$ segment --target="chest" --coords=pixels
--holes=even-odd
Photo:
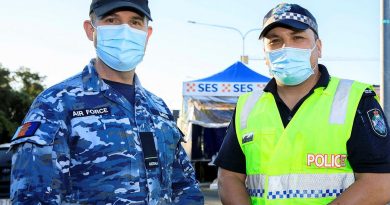
[[[68,141],[70,147],[72,161],[75,166],[84,169],[88,167],[92,170],[96,166],[108,168],[113,167],[133,166],[130,170],[138,170],[135,175],[145,169],[145,149],[155,148],[160,166],[169,166],[173,163],[176,146],[180,139],[180,135],[174,122],[170,119],[168,114],[158,107],[150,106],[148,102],[141,103],[134,105],[124,105],[108,99],[103,96],[93,96],[88,98],[84,98],[71,104],[71,108],[68,113],[67,124],[70,133]],[[148,133],[152,135],[153,140],[149,140],[147,144],[141,139],[144,133]],[[78,163],[84,165],[89,162],[91,166],[77,166]]]

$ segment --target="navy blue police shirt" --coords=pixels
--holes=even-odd
[[[390,139],[388,131],[389,129],[388,124],[381,107],[375,98],[376,94],[372,91],[367,89],[362,95],[361,99],[358,106],[350,138],[347,142],[347,149],[348,159],[352,168],[355,173],[386,173],[390,172]],[[235,111],[231,122],[227,130],[225,138],[218,155],[214,163],[219,167],[231,171],[246,174],[245,156],[243,153],[238,141],[235,128]],[[319,64],[319,70],[321,74],[320,79],[310,92],[298,102],[292,110],[289,109],[279,96],[277,91],[275,78],[271,80],[264,89],[264,92],[269,92],[273,94],[282,120],[285,128],[286,127],[302,104],[314,91],[317,87],[327,87],[330,80],[330,76],[325,66]],[[377,116],[382,117],[385,123],[384,130],[380,130],[373,122],[373,111],[375,111]]]

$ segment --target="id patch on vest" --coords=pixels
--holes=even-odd
[[[247,143],[253,141],[254,135],[252,131],[251,133],[247,133],[243,135],[242,140],[242,144]]]
[[[372,109],[367,112],[368,118],[370,122],[371,126],[373,130],[378,136],[385,137],[387,136],[387,127],[383,116],[384,116],[380,109],[374,108],[376,109]]]
[[[103,107],[99,108],[93,108],[89,109],[75,110],[71,111],[70,115],[74,118],[79,117],[89,116],[94,115],[101,115],[110,114],[110,108],[108,107]]]

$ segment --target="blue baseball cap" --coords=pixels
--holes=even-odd
[[[128,8],[129,9],[133,9],[148,17],[150,21],[151,20],[152,20],[149,7],[148,6],[148,0],[94,0],[91,2],[90,9],[90,15],[93,11],[95,13],[97,17],[101,17],[108,13],[109,12],[118,9],[124,9]]]
[[[270,30],[276,27],[283,27],[292,28],[300,30],[305,30],[309,28],[312,29],[318,36],[318,26],[315,18],[309,11],[302,7],[296,4],[281,3],[274,8],[269,11],[265,16],[263,22],[263,28],[259,38],[263,38]]]

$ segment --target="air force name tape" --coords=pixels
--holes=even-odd
[[[95,108],[89,109],[75,110],[71,111],[71,115],[73,118],[77,117],[81,117],[95,115],[99,115],[110,114],[110,108],[108,107],[104,107],[100,108]]]

